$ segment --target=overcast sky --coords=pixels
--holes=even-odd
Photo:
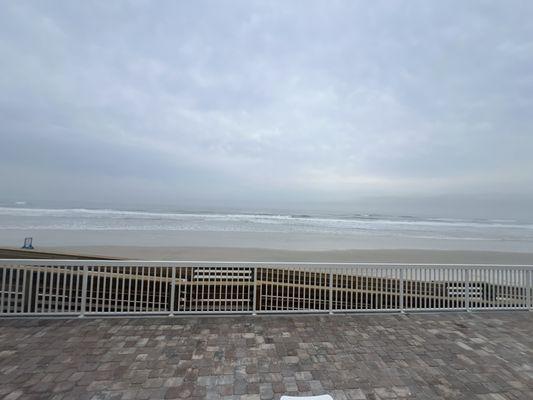
[[[240,1],[5,1],[0,4],[0,185],[3,198],[27,200],[48,199],[139,201],[219,200],[225,202],[264,199],[349,201],[366,196],[503,196],[510,192],[514,198],[533,198],[533,1]]]

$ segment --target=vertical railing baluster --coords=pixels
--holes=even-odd
[[[467,267],[465,270],[465,293],[464,291],[465,299],[465,307],[468,312],[472,311],[471,310],[470,307],[470,271]]]
[[[400,295],[400,311],[401,313],[405,313],[404,300],[404,271],[405,267],[400,267],[400,289],[399,287]]]
[[[100,296],[100,292],[101,270],[102,266],[96,266],[93,276],[93,279],[97,278],[96,279],[96,289],[94,293],[94,301],[91,300],[90,310],[93,311],[93,304],[94,306],[94,312],[98,313],[99,312],[100,302],[101,297]],[[91,293],[93,293],[94,288],[94,284],[92,284],[91,287]]]
[[[333,270],[334,269],[330,268],[329,277],[329,314],[333,314]]]
[[[110,292],[113,281],[113,276],[115,279],[114,302],[113,312],[118,312],[119,287],[120,275],[120,271],[119,267],[115,267],[111,266],[110,269]],[[110,295],[110,311],[111,309],[111,293]]]
[[[163,278],[163,270],[165,273],[164,281],[166,287],[167,285],[168,273],[168,268],[159,268],[155,270],[154,271],[154,276],[158,275],[157,274],[157,271],[159,271],[159,278],[156,282],[154,279],[154,295],[157,291],[158,301],[157,300],[158,307],[158,311],[161,311],[162,301]],[[154,303],[155,305],[155,301],[154,299]]]
[[[253,266],[253,300],[252,298],[253,306],[253,310],[252,315],[257,315],[257,297],[258,293],[257,276],[257,266]]]
[[[156,267],[148,266],[148,271],[149,271],[148,275],[147,288],[147,306],[151,312],[156,312],[156,284],[157,280],[156,271],[157,271]],[[150,305],[150,296],[151,294],[152,301]]]
[[[0,313],[7,313],[4,301],[4,299],[6,291],[6,277],[8,269],[8,268],[9,267],[5,266],[2,271],[2,281],[0,293]]]
[[[14,289],[12,289],[14,296],[13,311],[14,313],[18,313],[19,305],[19,286],[20,270],[21,269],[17,268],[15,285]]]
[[[525,285],[524,285],[526,289],[526,301],[527,307],[529,311],[533,311],[533,300],[532,296],[533,286],[533,269],[530,269],[526,272],[528,272]]]
[[[86,306],[87,291],[88,275],[88,266],[84,264],[83,268],[83,272],[82,291],[82,295],[81,302],[80,313],[79,317],[83,317],[85,316]]]
[[[93,302],[94,292],[94,287],[96,275],[96,270],[98,269],[91,265],[90,270],[91,274],[90,278],[90,282],[88,279],[88,291],[87,298],[86,302],[87,306],[86,312],[92,312],[94,301]],[[89,267],[86,268],[89,270]]]
[[[33,278],[34,274],[33,267],[34,266],[29,267],[29,279],[28,286],[27,301],[27,305],[28,313],[30,313],[33,311],[32,304],[33,289]],[[1,305],[0,307],[0,312],[1,310]]]
[[[170,306],[170,311],[169,316],[173,316],[174,314],[175,300],[175,296],[176,276],[176,267],[174,264],[171,268],[172,277],[171,280],[171,285]]]
[[[193,311],[193,289],[194,271],[194,267],[191,266],[190,268],[187,268],[187,274],[186,276],[188,280],[189,278],[187,285],[188,285],[189,295],[188,307],[184,305],[184,310],[189,311]]]
[[[54,282],[55,272],[55,268],[53,267],[51,267],[49,285],[49,293],[47,307],[48,305],[47,312],[51,312],[53,303],[52,298],[53,294]]]
[[[8,268],[9,272],[9,276],[5,290],[6,295],[5,299],[5,313],[10,313],[11,311],[11,301],[12,285],[12,281],[13,279],[15,266],[11,266],[9,267]]]
[[[149,305],[148,302],[148,297],[146,293],[145,295],[145,287],[144,283],[148,275],[146,275],[146,270],[147,268],[149,272],[150,267],[145,268],[143,265],[141,268],[141,273],[140,277],[141,281],[140,286],[140,295],[139,308],[139,312],[148,311],[147,309]],[[147,281],[147,285],[148,287],[148,283]]]
[[[165,281],[164,279],[165,284],[163,285],[162,286],[163,281],[161,279],[160,282],[160,288],[159,293],[160,291],[159,298],[159,304],[161,305],[162,288],[164,288],[163,292],[164,292],[163,296],[165,300],[165,304],[167,304],[167,301],[169,286],[168,284],[169,272],[168,268],[161,268],[160,271],[161,271],[160,278],[163,279],[163,271],[165,271]],[[170,278],[172,274],[172,272],[171,271]],[[171,284],[172,282],[172,277],[171,279]],[[176,268],[175,266],[172,267]],[[172,290],[172,288],[169,289]]]
[[[42,269],[42,266],[38,266],[36,271],[36,275],[35,292],[33,302],[33,308],[35,312],[44,312],[44,308],[43,304],[44,300],[44,280],[46,276],[46,271]],[[42,298],[39,296],[41,295],[40,290],[42,291]]]
[[[179,267],[175,267],[176,270],[175,273],[179,273],[179,284],[178,288],[177,305],[177,310],[179,314],[180,310],[181,304],[182,282],[182,275],[184,270],[181,266],[181,263]],[[185,293],[185,297],[186,299],[186,295]]]

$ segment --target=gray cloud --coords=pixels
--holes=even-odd
[[[117,200],[137,194],[143,198],[173,201],[179,197],[253,199],[268,197],[347,200],[359,196],[398,195],[405,196],[500,193],[510,192],[528,199],[533,193],[533,117],[533,3],[528,1],[360,2],[329,1],[261,2],[236,1],[178,2],[130,2],[4,1],[0,18],[0,150],[1,184],[13,196],[53,197],[65,192],[75,178],[81,198],[111,191]],[[47,189],[41,182],[55,182]]]

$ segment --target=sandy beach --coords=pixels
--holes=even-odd
[[[322,251],[249,248],[225,247],[159,247],[137,246],[67,246],[63,247],[45,247],[38,250],[52,252],[56,254],[67,254],[103,258],[107,257],[116,258],[146,260],[188,260],[211,261],[258,261],[341,262],[369,262],[392,263],[473,263],[533,265],[533,253],[445,250],[399,249],[372,249],[328,250]]]
[[[421,239],[363,235],[358,236],[318,234],[250,232],[204,232],[103,230],[99,231],[67,230],[0,230],[0,247],[18,250],[25,236],[33,236],[35,252],[53,252],[57,258],[64,258],[64,254],[84,257],[150,260],[245,261],[356,262],[424,263],[463,263],[522,264],[533,265],[533,252],[527,241],[451,240]],[[0,253],[0,258],[11,258],[9,252]],[[29,251],[27,257],[32,258]]]

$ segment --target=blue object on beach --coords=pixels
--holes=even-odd
[[[24,244],[22,248],[23,249],[34,249],[33,245],[32,244],[33,238],[31,237],[26,237],[24,240]]]

